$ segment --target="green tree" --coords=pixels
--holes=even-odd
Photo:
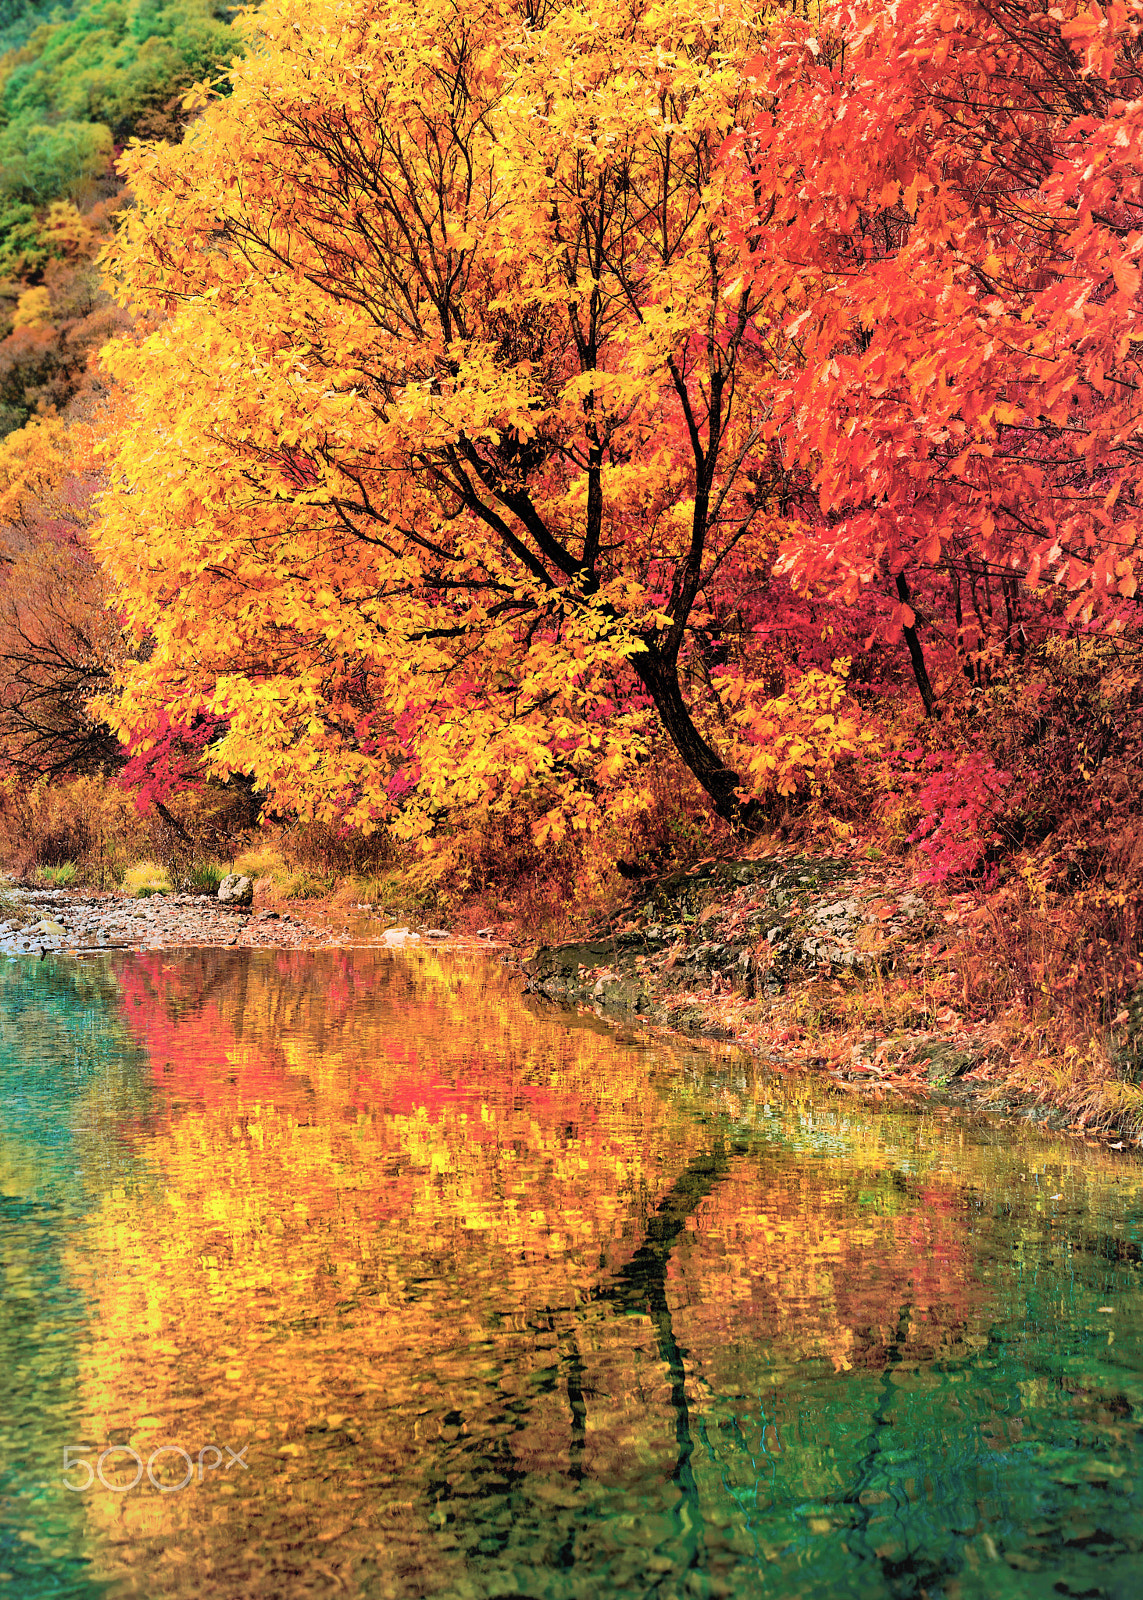
[[[0,132],[0,191],[18,202],[40,206],[61,195],[74,193],[83,180],[107,172],[114,149],[110,129],[99,123],[65,121],[52,125],[37,123],[16,123]]]

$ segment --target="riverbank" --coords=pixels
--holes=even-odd
[[[976,895],[942,896],[920,889],[910,868],[851,854],[805,855],[793,849],[737,860],[710,860],[643,886],[594,938],[521,952],[527,989],[555,1005],[590,1007],[599,1014],[735,1045],[780,1073],[815,1072],[845,1094],[877,1097],[889,1092],[974,1106],[1002,1115],[1018,1114],[1114,1147],[1143,1146],[1143,1094],[1137,1074],[1143,1038],[1143,993],[1102,1036],[1069,1045],[1030,1025],[1020,1005],[1000,1007],[977,991],[980,963],[998,954],[980,935],[991,908]]]
[[[981,902],[974,896],[943,897],[920,889],[908,867],[847,852],[804,854],[791,847],[739,859],[709,859],[642,885],[588,939],[534,947],[499,939],[493,926],[469,933],[394,919],[378,907],[339,900],[233,908],[201,893],[139,897],[67,889],[22,887],[9,891],[0,915],[0,954],[17,955],[190,948],[311,949],[435,944],[445,948],[499,948],[519,970],[524,991],[545,1004],[739,1048],[778,1074],[814,1073],[845,1095],[876,1098],[888,1094],[973,1106],[997,1114],[1017,1114],[1114,1147],[1143,1146],[1143,1095],[1135,1062],[1143,1040],[1143,1002],[1118,1016],[1119,1031],[1088,1042],[1086,1054],[1031,1034],[1018,1008],[999,1009],[976,994]]]
[[[325,948],[356,944],[396,947],[415,942],[484,943],[454,939],[446,929],[419,930],[403,925],[394,926],[368,906],[349,908],[326,903],[302,911],[262,904],[243,908],[224,905],[211,896],[188,894],[129,897],[119,894],[53,889],[18,888],[9,891],[0,913],[0,954],[94,954],[109,950],[148,950],[186,948]]]

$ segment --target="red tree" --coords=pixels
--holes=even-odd
[[[1143,80],[1140,0],[1084,10],[1073,0],[1044,13],[1030,0],[904,0],[891,11],[860,1],[828,8],[820,28],[794,18],[751,67],[769,108],[728,145],[729,159],[750,165],[756,207],[743,223],[744,262],[765,303],[781,308],[783,370],[770,426],[786,457],[812,474],[821,512],[785,546],[783,565],[801,587],[818,584],[846,602],[872,583],[887,591],[886,625],[907,634],[926,704],[932,701],[916,628],[938,597],[955,615],[962,649],[971,649],[991,623],[1008,649],[1020,649],[1027,590],[1051,583],[1067,598],[1054,609],[1068,622],[1120,627],[1137,619],[1137,559],[1141,517],[1140,255],[1143,250]]]

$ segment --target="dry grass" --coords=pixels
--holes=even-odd
[[[151,852],[152,833],[138,814],[130,797],[105,779],[86,777],[57,782],[28,784],[11,778],[0,784],[0,862],[20,880],[33,876],[38,868],[58,868],[70,863],[76,867],[76,882],[90,887],[113,886],[130,863]]]

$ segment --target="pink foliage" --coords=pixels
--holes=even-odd
[[[204,780],[201,764],[202,753],[226,726],[225,719],[210,715],[200,715],[191,726],[174,722],[165,711],[160,714],[145,750],[130,745],[131,755],[119,774],[119,781],[124,787],[136,790],[135,803],[140,812],[146,812],[155,802],[164,803],[176,793],[200,789]]]
[[[995,827],[1002,803],[1014,778],[1011,773],[998,769],[992,759],[983,753],[942,751],[924,758],[925,775],[917,796],[924,814],[909,838],[929,862],[917,875],[922,883],[940,883],[952,878],[961,878],[983,873],[986,886],[996,878],[997,867],[985,865],[989,849],[1003,842]]]

